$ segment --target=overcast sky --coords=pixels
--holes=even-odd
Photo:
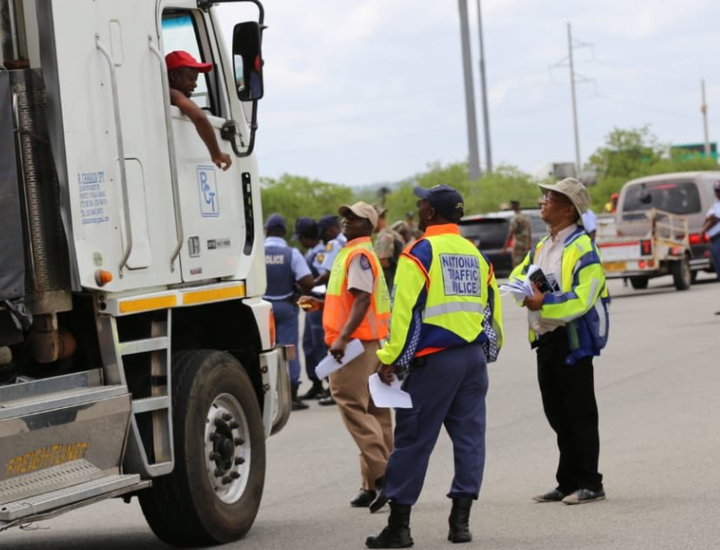
[[[289,173],[352,186],[402,180],[426,169],[428,163],[462,161],[468,156],[458,5],[457,0],[264,0],[267,29],[264,36],[265,98],[260,102],[257,150],[262,175],[274,177]],[[573,130],[568,67],[549,68],[567,58],[567,22],[578,42],[593,45],[575,49],[576,72],[590,82],[577,85],[581,157],[584,163],[613,127],[630,128],[649,124],[662,143],[703,142],[700,80],[706,79],[710,140],[720,140],[720,2],[716,0],[595,0],[482,0],[493,163],[508,163],[531,173],[544,163],[574,160]],[[485,161],[478,78],[478,40],[476,0],[468,0],[482,165]],[[239,16],[234,7],[224,7],[229,30]]]

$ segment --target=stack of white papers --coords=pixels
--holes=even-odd
[[[508,282],[499,286],[499,289],[502,295],[512,294],[516,301],[521,302],[528,296],[532,296],[534,292],[531,284],[530,275],[537,270],[540,269],[537,265],[533,264],[528,267],[528,272],[524,280],[517,277],[511,277]]]
[[[368,381],[370,393],[374,403],[377,407],[384,408],[394,407],[395,408],[412,408],[412,403],[411,396],[406,392],[401,389],[401,383],[393,374],[393,380],[390,386],[382,382],[377,373],[370,376]]]
[[[348,343],[343,359],[338,363],[333,356],[329,354],[316,366],[315,371],[316,376],[320,379],[325,378],[360,355],[364,352],[364,348],[360,340],[354,339]]]

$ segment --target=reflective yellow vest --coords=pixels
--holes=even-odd
[[[375,281],[369,308],[364,319],[358,328],[350,336],[364,341],[385,339],[388,332],[388,320],[390,312],[390,298],[379,260],[376,255],[369,237],[362,237],[348,242],[344,248],[340,250],[333,264],[327,288],[323,313],[323,325],[325,332],[325,340],[328,346],[332,345],[337,339],[349,317],[355,298],[347,287],[347,274],[350,263],[357,255],[362,255],[369,261]]]
[[[405,364],[408,351],[414,358],[452,347],[482,341],[483,325],[486,307],[491,299],[494,312],[493,327],[498,349],[502,344],[501,303],[491,266],[472,243],[460,235],[456,225],[448,224],[429,227],[424,237],[401,255],[397,270],[391,321],[390,340],[377,354],[383,364]],[[421,303],[419,324],[415,316]]]
[[[597,356],[607,343],[609,332],[609,319],[608,312],[609,296],[601,260],[597,248],[583,228],[579,227],[565,239],[562,259],[561,292],[557,294],[546,294],[540,312],[541,318],[551,320],[564,322],[568,333],[568,339],[571,352],[567,359],[566,364],[573,364],[582,357]],[[512,272],[511,277],[524,279],[530,265],[549,237],[545,237]],[[532,344],[539,336],[530,329],[529,337]]]

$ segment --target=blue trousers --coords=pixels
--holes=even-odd
[[[293,344],[297,350],[299,338],[299,307],[287,301],[272,301],[272,305],[276,326],[276,339],[279,344]],[[297,358],[289,362],[289,370],[291,385],[299,387],[301,367],[299,359]]]
[[[403,384],[403,389],[411,394],[413,405],[412,409],[397,409],[393,452],[389,458],[385,478],[385,490],[390,500],[400,505],[414,505],[421,493],[430,457],[443,423],[453,443],[454,461],[454,476],[448,498],[478,498],[484,472],[485,456],[486,408],[485,402],[488,386],[486,358],[480,345],[474,344],[452,348],[415,360]]]
[[[328,349],[324,340],[324,331],[322,323],[322,311],[313,312],[307,313],[305,317],[305,324],[303,338],[303,346],[306,372],[309,379],[314,382],[318,381],[315,372],[315,367],[327,354]]]
[[[717,235],[710,240],[710,248],[711,252],[712,260],[718,280],[720,280],[720,235]]]

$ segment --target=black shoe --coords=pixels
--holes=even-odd
[[[469,529],[469,519],[471,507],[473,502],[473,498],[454,498],[451,512],[448,519],[449,529],[448,540],[454,543],[466,543],[472,541],[472,535]]]
[[[369,504],[370,513],[374,513],[378,511],[385,506],[388,501],[388,498],[384,490],[384,477],[377,479],[375,483],[377,493],[373,501]]]
[[[359,495],[349,502],[352,507],[369,507],[372,502],[376,499],[376,491],[363,489],[360,489]]]
[[[294,411],[304,410],[310,408],[305,404],[298,398],[298,386],[291,386],[291,410]]]
[[[300,397],[301,400],[312,400],[321,398],[325,396],[325,391],[322,385],[322,382],[314,382],[312,386],[305,394]]]
[[[717,312],[716,310],[715,315],[720,315],[720,310],[718,311]]]
[[[606,497],[604,490],[602,489],[595,491],[583,488],[576,491],[562,499],[562,503],[569,505],[581,504],[604,500]]]
[[[332,395],[323,398],[318,401],[319,405],[323,406],[327,406],[336,405],[336,403]]]
[[[366,546],[369,548],[405,548],[413,546],[414,541],[411,536],[409,525],[411,506],[407,505],[401,505],[391,502],[390,505],[390,514],[387,525],[378,536],[371,536],[366,538]]]
[[[291,403],[291,409],[292,411],[296,411],[305,410],[309,408],[309,406],[298,399],[299,400],[293,400]]]
[[[567,495],[562,492],[557,488],[555,488],[548,492],[543,494],[539,494],[532,497],[535,502],[543,503],[552,502],[561,502]]]

